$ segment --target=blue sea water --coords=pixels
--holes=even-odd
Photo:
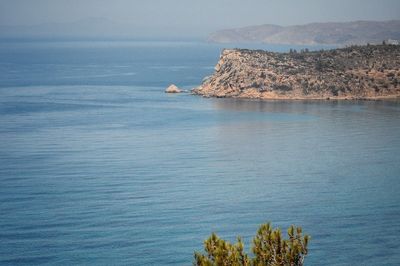
[[[398,265],[400,258],[400,102],[332,101],[260,101],[225,99],[207,99],[188,94],[168,95],[162,91],[172,82],[188,90],[199,84],[204,77],[212,73],[222,46],[201,43],[181,42],[2,42],[0,46],[0,265],[191,265],[194,250],[202,250],[202,242],[212,231],[233,242],[238,234],[243,237],[248,249],[259,224],[269,221],[285,230],[291,224],[300,225],[312,238],[306,265]],[[289,47],[275,46],[266,49],[285,50]]]

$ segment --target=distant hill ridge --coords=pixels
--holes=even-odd
[[[400,40],[400,20],[392,20],[388,21],[364,21],[342,22],[312,23],[303,25],[285,26],[281,26],[269,24],[266,25],[252,26],[242,28],[221,30],[211,34],[208,39],[211,42],[225,43],[246,42],[250,42],[272,44],[312,45],[340,45],[363,44],[369,43],[374,44],[382,43],[383,40]]]

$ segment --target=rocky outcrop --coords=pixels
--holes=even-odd
[[[165,91],[165,93],[179,93],[183,92],[175,85],[173,84],[169,86]]]
[[[369,45],[367,46],[356,46],[340,49],[310,52],[306,50],[301,52],[279,53],[256,50],[233,49],[223,51],[219,61],[215,68],[215,73],[204,80],[202,85],[191,92],[208,97],[227,97],[273,99],[348,99],[400,97],[400,45]]]

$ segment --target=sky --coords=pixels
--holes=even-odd
[[[264,0],[0,0],[0,25],[22,25],[29,26],[47,23],[69,23],[90,18],[100,18],[123,25],[129,25],[130,30],[138,35],[159,36],[167,35],[186,36],[190,37],[197,36],[205,36],[214,31],[221,29],[263,24],[294,25],[315,22],[336,22],[360,20],[383,20],[400,19],[400,0]]]

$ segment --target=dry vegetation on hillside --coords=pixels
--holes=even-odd
[[[211,97],[235,97],[275,99],[275,98],[298,99],[309,98],[313,99],[340,98],[376,98],[395,97],[400,95],[400,45],[368,45],[366,46],[353,46],[345,48],[322,51],[292,51],[288,53],[277,53],[258,50],[246,50],[242,49],[224,50],[212,76],[206,79],[200,87],[193,90],[194,93]]]

